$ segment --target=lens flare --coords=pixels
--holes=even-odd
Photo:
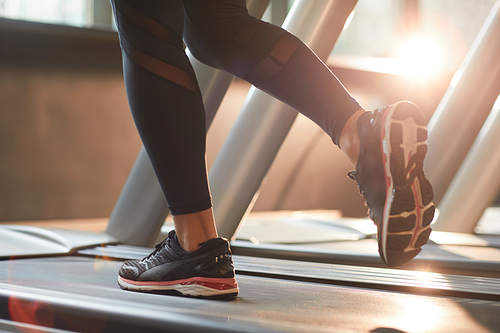
[[[436,43],[430,39],[424,38],[413,38],[404,43],[400,49],[399,58],[402,64],[403,72],[407,75],[420,78],[427,77],[437,72],[440,66],[441,54],[440,50]]]
[[[54,312],[50,305],[37,301],[34,302],[17,298],[11,295],[8,302],[8,306],[10,318],[13,321],[31,325],[48,327],[52,327],[54,322]],[[35,331],[28,327],[18,326],[19,330],[25,333],[33,333]]]

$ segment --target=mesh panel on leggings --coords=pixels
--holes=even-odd
[[[296,39],[285,33],[272,50],[269,55],[247,72],[244,78],[255,85],[256,87],[260,87],[281,71],[283,69],[287,62],[300,45],[296,40]]]
[[[136,46],[128,39],[127,34],[123,33],[121,38],[126,40],[126,43],[122,43],[123,48],[129,57],[139,66],[155,74],[186,88],[199,95],[199,89],[195,78],[192,74],[165,62],[150,55],[145,51],[140,49]],[[182,48],[182,40],[173,33],[168,27],[164,26],[128,5],[125,3],[118,6],[118,13],[122,18],[146,33],[169,43],[169,44],[178,48]]]
[[[198,92],[198,87],[196,82],[193,78],[193,76],[183,70],[164,62],[148,55],[130,44],[125,47],[127,53],[130,58],[143,68],[179,85],[180,85],[196,93]]]
[[[179,41],[179,37],[176,36],[171,30],[152,19],[146,16],[132,7],[125,3],[118,7],[121,14],[128,20],[133,24],[138,27],[150,34],[155,36],[170,44],[175,46]]]

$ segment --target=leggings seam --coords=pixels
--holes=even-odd
[[[187,87],[175,82],[156,73],[147,69],[142,66],[136,61],[134,59],[129,53],[126,49],[126,47],[122,46],[123,52],[126,54],[127,58],[137,66],[146,71],[154,75],[185,89],[189,91],[193,94],[201,101],[203,101],[202,96],[198,93],[195,92]],[[124,35],[123,34],[124,39],[127,39],[128,43],[139,50],[139,51],[156,59],[163,62],[163,61],[156,58],[143,51],[142,49],[136,46],[129,42],[128,38]],[[165,63],[180,70],[182,70],[182,69],[164,62]],[[185,73],[189,74],[188,72]]]
[[[165,42],[172,46],[177,47],[174,40],[168,40],[160,37],[144,29],[140,26],[136,24],[132,21],[124,14],[122,9],[117,4],[117,11],[122,18],[135,27],[141,31],[145,32],[148,35],[162,42]],[[174,37],[178,38],[182,45],[183,38],[179,36],[174,32],[170,29],[157,21],[140,12],[139,13],[143,14],[146,18],[154,22],[168,30]],[[122,30],[118,28],[119,29],[121,34],[123,34]],[[134,8],[131,9],[135,10]]]
[[[243,79],[263,61],[266,59],[268,59],[280,67],[280,70],[275,73],[264,81],[257,84],[252,83],[255,87],[260,89],[265,85],[271,80],[284,70],[287,65],[288,62],[283,64],[280,61],[270,54],[264,58],[257,64],[249,69],[242,77]],[[290,56],[288,60],[292,58],[299,49],[298,47]]]

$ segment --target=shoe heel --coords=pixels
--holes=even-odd
[[[391,118],[396,120],[403,121],[411,117],[417,125],[422,126],[426,126],[426,121],[423,112],[414,103],[407,101],[403,101],[395,104],[395,109]]]

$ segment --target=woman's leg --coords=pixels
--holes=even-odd
[[[350,95],[335,76],[315,54],[299,39],[281,28],[261,21],[250,16],[247,11],[245,0],[184,0],[186,16],[185,21],[185,41],[193,55],[206,64],[229,72],[248,81],[260,89],[289,105],[315,122],[331,137],[335,144],[339,145],[339,138],[344,125],[350,117],[362,108]]]
[[[119,270],[118,284],[124,289],[140,291],[161,290],[196,296],[232,297],[238,293],[228,240],[217,237],[212,211],[205,164],[205,114],[201,96],[193,70],[183,49],[183,11],[182,2],[178,0],[150,0],[144,1],[112,0],[122,49],[125,83],[130,106],[137,127],[173,216],[176,230],[169,233],[168,237],[149,255],[143,259],[126,261]]]
[[[181,1],[139,1],[113,0],[115,15],[119,33],[123,56],[124,76],[130,107],[138,130],[153,166],[173,217],[179,240],[183,248],[189,251],[197,249],[199,244],[211,238],[217,237],[211,206],[211,200],[207,183],[205,160],[205,114],[201,96],[194,72],[183,48],[183,7]]]
[[[358,182],[361,193],[365,196],[371,217],[377,226],[380,256],[388,266],[399,266],[412,259],[427,241],[431,232],[430,225],[434,213],[432,187],[423,173],[423,161],[427,150],[425,120],[420,110],[412,103],[402,102],[367,113],[349,94],[329,69],[299,39],[280,28],[255,19],[248,14],[244,0],[184,0],[186,16],[184,38],[192,53],[201,61],[227,71],[248,81],[257,87],[299,111],[319,125],[346,154],[356,167],[355,171],[349,173],[350,177]]]
[[[358,156],[360,148],[360,140],[358,128],[357,123],[359,118],[364,112],[364,110],[360,110],[352,115],[346,122],[339,136],[339,140],[338,145],[346,155],[354,167],[357,165]]]

